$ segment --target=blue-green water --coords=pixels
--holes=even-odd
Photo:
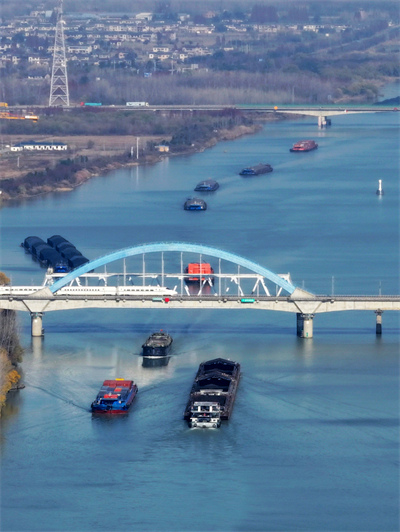
[[[197,310],[182,312],[171,310],[66,311],[44,314],[45,339],[31,339],[29,314],[20,314],[22,342],[26,350],[22,366],[26,388],[10,399],[2,418],[1,531],[102,531],[120,529],[139,531],[386,531],[399,529],[399,365],[399,314],[384,312],[382,338],[376,338],[374,313],[352,312],[315,316],[313,340],[297,339],[294,314],[266,312]],[[27,235],[63,234],[91,259],[123,247],[153,241],[186,241],[214,246],[245,256],[280,274],[289,272],[295,283],[317,293],[360,294],[399,294],[399,123],[396,114],[334,116],[332,128],[319,131],[313,118],[266,125],[259,134],[224,143],[192,157],[172,158],[153,166],[124,170],[91,180],[71,193],[49,195],[3,208],[0,212],[0,269],[10,275],[15,285],[41,282],[44,273],[18,246]],[[188,430],[181,417],[198,363],[219,356],[240,361],[243,373],[232,418],[217,431]],[[140,391],[128,417],[110,420],[92,418],[88,409],[104,378],[134,378]],[[164,328],[174,337],[173,355],[167,367],[143,368],[138,353],[149,332]],[[203,213],[187,213],[181,206],[199,180],[216,178],[221,189],[206,198],[209,208]],[[271,163],[275,172],[250,179],[239,178],[241,168],[260,162]],[[306,154],[288,153],[293,142],[305,138],[315,138],[320,149]],[[384,197],[375,196],[379,178],[383,180]]]

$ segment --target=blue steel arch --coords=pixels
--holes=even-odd
[[[140,245],[122,249],[96,259],[79,267],[58,280],[48,288],[54,293],[71,282],[78,277],[90,271],[120,259],[147,253],[169,251],[194,252],[214,257],[232,262],[237,264],[263,276],[282,288],[290,294],[293,293],[296,287],[276,274],[256,263],[238,255],[212,247],[202,245],[180,242],[160,242]]]

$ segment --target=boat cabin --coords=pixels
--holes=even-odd
[[[192,407],[191,410],[193,417],[197,417],[204,416],[208,414],[219,413],[220,411],[220,407],[219,403],[215,402],[195,402]]]
[[[190,420],[190,427],[195,428],[195,427],[210,428],[218,428],[221,424],[221,409],[219,403],[213,402],[204,401],[202,402],[196,402],[192,405],[191,409]]]

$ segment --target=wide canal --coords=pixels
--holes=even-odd
[[[399,520],[399,364],[399,314],[383,313],[383,337],[376,337],[374,313],[350,312],[315,316],[313,340],[298,339],[294,314],[252,311],[248,308],[236,311],[191,310],[64,311],[44,315],[45,339],[30,339],[30,314],[20,314],[21,337],[25,352],[22,365],[25,388],[10,399],[1,419],[1,531],[25,532],[133,530],[138,531],[397,531]],[[45,273],[19,246],[26,236],[62,234],[91,259],[124,247],[156,241],[185,241],[218,247],[246,257],[278,273],[290,272],[293,282],[317,294],[399,294],[399,121],[393,113],[333,117],[331,128],[318,131],[315,117],[267,124],[259,134],[224,143],[195,156],[167,159],[156,165],[118,171],[93,179],[71,193],[53,194],[3,207],[0,211],[0,268],[17,284],[38,284]],[[243,371],[232,419],[217,430],[190,430],[181,418],[198,363],[217,356],[240,361]],[[89,407],[104,379],[117,377],[134,378],[140,390],[127,418],[93,419]],[[165,368],[143,368],[140,347],[150,332],[165,329],[174,337],[172,357]],[[209,208],[204,212],[184,212],[182,205],[198,181],[209,178],[218,180],[220,189],[206,198]],[[240,178],[241,168],[261,162],[272,164],[274,172],[253,178]],[[302,155],[288,152],[294,142],[309,138],[316,140],[319,149]],[[379,179],[383,179],[384,197],[375,195]]]

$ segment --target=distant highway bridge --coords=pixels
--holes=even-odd
[[[381,335],[383,311],[400,311],[400,296],[316,295],[294,285],[289,274],[278,274],[250,260],[235,254],[208,246],[179,242],[167,242],[140,245],[119,250],[92,261],[66,274],[47,273],[44,286],[0,286],[0,309],[30,312],[32,336],[43,336],[42,322],[44,313],[63,310],[99,308],[106,309],[237,309],[244,310],[253,309],[297,313],[297,335],[304,338],[313,338],[313,318],[317,313],[356,310],[367,310],[376,312],[376,332]],[[205,264],[204,256],[218,259],[218,266],[212,274],[200,274],[198,282],[189,285],[183,259],[183,253],[196,256],[199,264]],[[127,270],[126,258],[141,257],[140,267],[132,271]],[[149,271],[146,256],[154,252],[162,256],[150,261],[151,267],[160,264],[156,272]],[[107,271],[108,265],[122,260],[122,269],[116,273]],[[165,264],[164,253],[168,253],[168,269],[175,268],[175,273],[168,272]],[[165,287],[172,279],[175,285],[172,289]]]
[[[339,115],[368,113],[397,112],[400,110],[396,107],[376,104],[378,105],[312,105],[302,104],[294,105],[280,104],[276,105],[264,104],[249,104],[215,105],[211,104],[191,105],[154,105],[140,106],[100,105],[92,107],[83,107],[80,105],[63,107],[64,112],[74,108],[104,110],[113,110],[117,111],[126,110],[134,112],[183,112],[188,113],[199,112],[234,111],[266,113],[280,113],[298,115],[313,116],[318,118],[318,126],[322,128],[331,124],[330,117]],[[9,106],[8,109],[22,112],[33,111],[40,116],[40,109],[48,109],[48,106]]]

